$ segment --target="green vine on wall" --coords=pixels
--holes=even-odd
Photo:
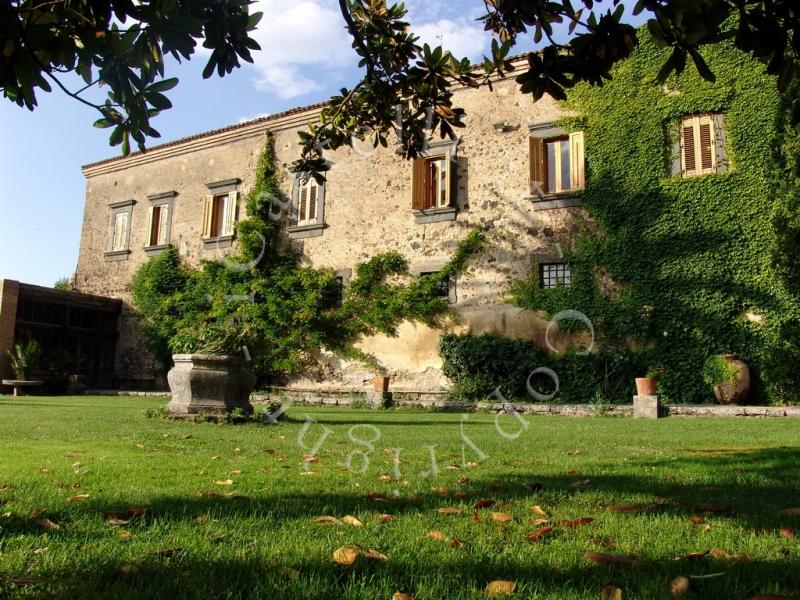
[[[339,284],[333,271],[302,266],[299,255],[282,235],[282,223],[269,217],[273,200],[287,201],[280,189],[271,135],[259,160],[256,180],[246,199],[247,218],[236,224],[239,251],[226,261],[204,261],[200,270],[187,266],[172,247],[141,266],[132,281],[132,294],[155,356],[167,367],[172,353],[238,353],[246,346],[262,383],[272,381],[297,373],[314,362],[316,351],[324,349],[380,367],[374,359],[360,352],[355,345],[361,338],[378,333],[395,335],[401,322],[408,320],[438,326],[453,313],[450,304],[438,294],[442,282],[463,271],[469,258],[481,248],[485,235],[476,229],[463,238],[450,261],[437,274],[426,277],[411,277],[407,260],[397,252],[384,252],[357,266],[339,307],[330,301]],[[232,300],[235,296],[252,298],[252,302]],[[238,265],[254,265],[250,268],[229,268]]]
[[[513,286],[512,297],[517,305],[551,314],[570,308],[587,314],[595,326],[602,349],[634,349],[661,373],[658,392],[671,402],[712,402],[711,388],[702,381],[702,368],[709,356],[733,351],[749,364],[754,378],[750,402],[796,402],[796,366],[800,357],[800,312],[797,258],[800,254],[798,100],[777,95],[774,82],[761,65],[739,55],[727,44],[707,48],[705,57],[717,75],[716,83],[707,83],[691,70],[669,78],[662,87],[655,80],[666,55],[651,42],[645,40],[631,58],[614,68],[614,79],[602,88],[580,86],[571,92],[566,107],[580,116],[565,120],[566,128],[585,130],[588,181],[579,199],[590,216],[564,259],[571,265],[572,285],[543,291],[535,275]],[[685,179],[671,174],[672,147],[681,117],[700,113],[723,113],[730,171]]]

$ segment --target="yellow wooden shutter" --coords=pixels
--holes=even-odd
[[[128,232],[129,226],[129,217],[130,213],[126,212],[120,214],[122,226],[121,225],[120,249],[126,249],[127,247]]]
[[[212,232],[211,230],[212,226],[212,217],[214,196],[209,195],[204,198],[203,217],[202,236],[207,239],[211,238]]]
[[[584,187],[585,183],[585,169],[584,146],[584,136],[583,132],[575,132],[570,134],[569,138],[570,148],[570,165],[571,189],[580,189]]]
[[[692,176],[697,174],[696,169],[696,152],[695,141],[696,119],[692,117],[683,119],[681,128],[682,166],[683,176]]]
[[[155,245],[153,244],[158,243],[153,241],[153,222],[154,214],[156,207],[152,206],[148,208],[148,216],[146,233],[147,237],[147,245],[150,246]]]
[[[228,236],[234,234],[234,226],[238,197],[238,191],[231,191],[225,200],[224,213],[224,221],[222,235]]]
[[[157,243],[160,245],[167,245],[169,238],[169,233],[168,229],[169,219],[169,205],[165,204],[160,206],[158,236]]]
[[[299,199],[298,224],[304,224],[307,217],[307,206],[309,186],[309,180],[300,180]]]
[[[545,165],[544,156],[545,158],[544,140],[540,138],[530,137],[529,140],[530,181],[530,187],[531,195],[534,195],[546,193],[547,187]]]
[[[121,247],[122,231],[122,219],[123,213],[116,213],[113,217],[113,233],[112,237],[111,250],[114,251],[122,249]]]
[[[413,160],[412,171],[412,209],[417,210],[424,210],[427,206],[427,188],[426,184],[427,174],[427,161],[423,158],[417,158]]]

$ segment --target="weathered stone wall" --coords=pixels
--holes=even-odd
[[[446,262],[461,239],[476,225],[488,228],[489,244],[455,283],[455,308],[460,318],[448,328],[479,333],[493,331],[542,343],[547,323],[536,315],[502,303],[508,282],[527,275],[537,256],[555,256],[557,243],[566,246],[577,227],[579,207],[536,210],[529,197],[529,126],[552,122],[562,115],[557,104],[546,98],[535,103],[519,93],[513,80],[496,84],[494,94],[487,89],[458,91],[456,103],[467,110],[466,127],[459,131],[457,220],[418,225],[411,210],[411,164],[388,148],[369,153],[367,145],[357,151],[347,148],[325,153],[331,164],[325,195],[325,228],[321,236],[295,241],[309,266],[348,269],[382,251],[397,250],[409,259],[412,270]],[[317,108],[278,117],[149,150],[147,154],[86,166],[87,194],[76,286],[80,291],[113,296],[129,302],[129,282],[136,269],[148,258],[145,253],[148,195],[175,190],[171,242],[190,263],[197,264],[201,258],[213,258],[215,251],[204,250],[201,238],[202,209],[207,183],[233,178],[242,179],[238,189],[244,196],[254,180],[254,168],[268,129],[274,133],[277,162],[286,167],[298,157],[297,131],[317,115]],[[436,348],[440,332],[419,324],[402,324],[397,337],[376,336],[363,341],[360,348],[376,357],[392,376],[394,390],[439,390],[447,385]],[[375,374],[368,368],[330,356],[320,356],[320,368],[295,381],[297,387],[364,390]],[[130,254],[127,260],[108,262],[105,257],[109,236],[110,203],[136,199],[132,212]],[[126,378],[150,364],[144,355],[133,312],[126,306],[118,352],[118,371]],[[290,197],[292,181],[287,172],[281,185]],[[503,121],[509,126],[504,133],[495,129],[494,124]]]

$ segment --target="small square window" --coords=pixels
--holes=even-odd
[[[325,290],[324,295],[325,296],[324,303],[327,308],[339,308],[343,305],[344,289],[344,276],[336,276],[329,284]]]
[[[570,266],[565,263],[543,263],[539,265],[540,279],[540,284],[543,289],[552,289],[561,286],[569,286],[571,283],[571,275]]]
[[[435,290],[435,296],[449,298],[450,292],[449,278],[446,278],[440,281]],[[437,271],[433,271],[429,272],[420,272],[420,278],[424,278],[436,275],[440,272]]]
[[[680,174],[684,177],[690,177],[727,171],[727,154],[725,148],[725,139],[722,116],[717,114],[702,114],[683,117],[680,123],[679,139],[680,151]]]

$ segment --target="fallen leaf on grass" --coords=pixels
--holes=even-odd
[[[426,537],[433,540],[448,542],[450,539],[441,532],[437,530],[432,530],[428,532]]]
[[[707,550],[703,552],[692,552],[688,553],[685,557],[685,559],[690,560],[698,560],[703,558],[710,552]]]
[[[494,505],[496,501],[489,499],[480,500],[473,505],[473,510],[477,510],[490,507]]]
[[[60,527],[59,525],[49,519],[38,519],[34,522],[39,526],[46,529],[59,529]]]
[[[370,559],[384,561],[390,560],[388,556],[380,552],[373,549],[369,549],[366,553],[366,557]]]
[[[37,548],[33,550],[33,554],[36,555],[49,551],[47,550],[50,548],[46,547],[40,547],[42,548]]]
[[[570,487],[576,489],[583,489],[590,486],[592,482],[588,479],[584,479],[586,480],[579,480],[574,482],[570,484]]]
[[[13,585],[18,586],[22,586],[34,584],[40,581],[40,578],[30,577],[20,577],[16,578],[12,578],[10,581]]]
[[[795,539],[797,537],[796,536],[793,530],[786,528],[780,528],[778,531],[781,536],[787,538],[791,539]]]
[[[514,517],[511,514],[503,512],[491,512],[491,516],[494,521],[501,522],[508,522],[513,521]]]
[[[449,491],[445,488],[441,486],[436,486],[438,487],[432,487],[431,490],[432,491],[441,495],[445,496],[449,495]]]
[[[127,519],[125,519],[113,518],[113,517],[106,520],[106,524],[113,526],[124,526],[129,524],[131,520]]]
[[[51,471],[47,468],[41,467],[37,469],[40,474],[47,474]]]
[[[381,514],[380,513],[379,518],[382,522],[387,522],[392,521],[394,520],[394,516],[390,514]]]
[[[698,525],[705,523],[705,522],[704,518],[695,516],[688,518],[689,522],[693,524]]]
[[[378,493],[374,493],[366,496],[366,500],[371,500],[377,502],[390,502],[390,500],[386,495]]]
[[[617,547],[617,543],[612,540],[603,540],[597,539],[595,540],[591,540],[592,544],[603,548],[612,549]]]
[[[635,557],[623,555],[615,555],[593,552],[586,552],[585,556],[587,559],[600,564],[611,566],[632,566],[636,561]]]
[[[533,519],[532,522],[535,525],[539,526],[548,524],[551,521],[548,519]]]
[[[82,502],[88,499],[89,498],[89,494],[82,494],[74,496],[73,496],[69,498],[70,503],[71,502]]]
[[[540,506],[539,505],[535,505],[531,507],[531,510],[536,513],[543,516],[547,516],[547,512]]]
[[[166,549],[158,550],[155,554],[160,557],[165,558],[170,558],[182,551],[182,548],[170,548]]]
[[[469,477],[465,476],[458,477],[457,484],[461,486],[465,485],[470,481]]]
[[[316,524],[328,524],[337,525],[341,522],[335,517],[327,515],[317,516],[314,520]]]
[[[550,535],[553,531],[553,527],[544,527],[528,535],[525,539],[530,542],[537,541],[545,537]]]
[[[515,594],[517,582],[502,580],[495,580],[486,585],[486,594],[490,597],[496,597]]]
[[[709,550],[709,554],[715,558],[720,559],[744,562],[752,562],[754,558],[746,555],[732,554],[720,548],[714,547]]]
[[[456,508],[452,507],[444,507],[436,510],[439,514],[452,515],[457,515],[462,513],[461,509]]]
[[[126,564],[121,566],[116,570],[120,573],[126,575],[131,575],[136,574],[140,571],[137,565]]]
[[[690,584],[689,579],[683,576],[677,576],[671,581],[669,586],[670,594],[675,598],[681,597],[687,593],[689,589]]]
[[[457,492],[453,493],[451,497],[454,499],[463,499],[468,497],[468,494],[462,491]]]
[[[453,538],[450,543],[451,548],[458,548],[463,546],[463,542],[457,538]]]
[[[412,596],[408,594],[404,593],[398,591],[398,592],[393,593],[392,600],[417,600]]]
[[[230,479],[225,479],[227,480],[215,481],[214,480],[215,485],[226,486],[233,485],[234,482]]]
[[[281,575],[288,579],[295,579],[299,578],[300,573],[296,570],[286,566],[280,566],[275,570]]]
[[[126,540],[132,539],[133,536],[130,531],[122,529],[119,530],[119,535],[121,539]]]
[[[334,551],[332,559],[334,563],[343,566],[351,566],[357,562],[360,554],[359,549],[345,546],[339,548]]]
[[[600,595],[600,600],[622,600],[622,590],[617,587],[612,585],[608,585],[603,588]]]
[[[617,513],[630,514],[643,512],[644,508],[640,506],[630,505],[610,505],[606,508],[608,512]]]
[[[341,522],[350,525],[354,527],[363,527],[363,522],[353,516],[349,515],[345,515],[341,520]]]
[[[588,524],[594,521],[594,517],[583,517],[578,519],[570,520],[562,520],[556,521],[556,524],[569,528],[575,528],[583,526]]]
[[[533,482],[535,483],[529,483],[523,484],[523,488],[527,490],[528,492],[535,493],[539,492],[543,490],[543,486],[539,483]]]

